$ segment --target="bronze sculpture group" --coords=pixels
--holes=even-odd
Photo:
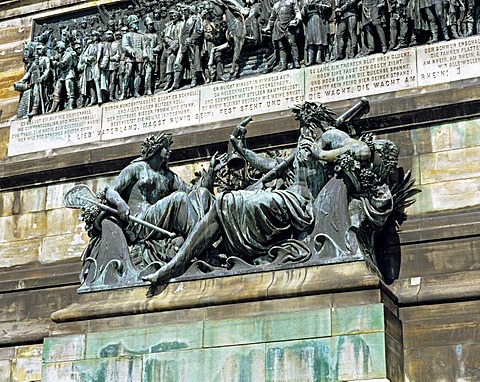
[[[136,0],[115,6],[99,6],[97,11],[35,26],[33,41],[25,44],[23,57],[26,74],[13,86],[28,98],[28,112],[19,113],[19,117],[29,116],[99,104],[202,84],[214,81],[234,79],[238,76],[306,66],[394,50],[414,45],[470,36],[478,32],[480,28],[476,25],[478,8],[472,0],[463,2],[452,0],[263,0],[207,0],[175,2],[168,0]]]
[[[298,143],[290,155],[260,155],[248,149],[245,136],[248,119],[235,128],[230,138],[228,153],[213,156],[207,171],[200,173],[192,184],[185,184],[168,166],[172,136],[164,133],[148,137],[142,145],[141,157],[130,163],[108,187],[97,195],[82,194],[76,186],[65,197],[67,206],[85,208],[84,218],[91,240],[83,255],[82,286],[87,289],[124,286],[147,281],[154,285],[183,277],[208,277],[289,267],[315,265],[368,259],[375,268],[375,244],[377,233],[387,226],[394,227],[405,219],[404,208],[413,202],[410,198],[416,193],[408,174],[404,174],[397,168],[398,148],[389,140],[376,140],[369,134],[354,138],[345,131],[345,120],[352,117],[365,106],[367,100],[363,100],[336,120],[332,111],[322,105],[306,102],[294,108],[293,112],[300,125]]]

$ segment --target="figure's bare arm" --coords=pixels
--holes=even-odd
[[[318,160],[329,162],[334,162],[338,156],[348,152],[352,153],[357,160],[364,161],[370,158],[371,152],[367,144],[352,138],[347,138],[340,147],[328,149],[319,142],[314,142],[310,140],[305,140],[300,143],[300,148],[310,151],[312,157]]]
[[[266,173],[275,167],[279,163],[275,159],[269,158],[264,157],[257,154],[253,151],[245,147],[241,142],[241,138],[237,138],[232,135],[230,138],[231,143],[237,152],[244,157],[247,162],[254,168],[262,173]]]
[[[353,139],[349,139],[344,146],[338,148],[327,150],[322,149],[318,147],[318,159],[326,161],[331,162],[335,161],[338,156],[348,152],[352,153],[356,159],[360,161],[364,161],[370,158],[371,152],[367,144],[363,142]]]
[[[127,199],[130,192],[132,188],[138,180],[138,175],[139,171],[138,164],[131,164],[124,168],[121,172],[117,177],[113,183],[113,184],[108,187],[106,193],[106,200],[116,207],[119,216],[123,219],[127,219],[130,214],[130,209],[125,199],[120,195],[127,195]]]

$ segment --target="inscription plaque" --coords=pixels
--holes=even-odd
[[[10,141],[8,149],[8,155],[17,155],[30,152],[46,150],[80,144],[89,143],[100,140],[100,132],[102,109],[97,107],[91,107],[77,110],[37,116],[30,120],[26,119],[18,120],[12,122],[10,130]]]
[[[418,82],[419,86],[432,85],[452,81],[476,77],[480,76],[480,36],[474,36],[469,38],[454,40],[448,42],[425,46],[421,46],[417,48],[418,64]]]
[[[180,91],[168,94],[162,94],[134,99],[115,103],[110,103],[104,106],[104,111],[102,125],[101,139],[105,140],[119,138],[152,132],[198,124],[199,104],[199,89]]]
[[[305,92],[307,101],[328,102],[412,88],[417,86],[416,73],[416,63],[415,48],[384,54],[378,54],[352,60],[342,61],[305,68]]]
[[[201,89],[200,112],[200,123],[214,122],[241,117],[248,115],[256,115],[271,112],[291,109],[296,104],[304,101],[304,74],[303,69],[299,69],[266,75],[227,83],[210,85]]]

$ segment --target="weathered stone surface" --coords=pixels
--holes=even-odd
[[[0,123],[8,122],[14,117],[17,115],[18,103],[18,96],[15,96],[17,97],[0,100],[0,109],[2,112],[0,115]],[[9,137],[10,135],[10,129],[8,129],[9,133]],[[8,141],[9,143],[9,138]]]
[[[64,208],[50,210],[46,212],[47,218],[47,231],[50,236],[60,235],[67,234],[76,233],[80,233],[80,229],[84,225],[79,223],[81,222],[80,217],[82,210],[80,209],[73,209],[64,207]]]
[[[480,180],[475,178],[470,179],[457,180],[439,183],[434,183],[426,185],[420,185],[415,187],[421,190],[420,194],[416,195],[416,202],[412,206],[408,208],[408,213],[412,216],[419,215],[432,212],[445,211],[477,206],[479,205],[478,190],[480,187]]]
[[[34,290],[30,292],[29,317],[31,319],[44,318],[48,318],[52,312],[68,305],[77,299],[76,290],[76,285],[71,286],[64,286],[62,287],[58,286],[54,289],[38,290]]]
[[[14,98],[18,97],[19,93],[13,90],[13,83],[20,80],[24,75],[22,59],[18,54],[19,53],[13,52],[9,49],[6,53],[5,50],[0,48],[0,54],[4,53],[5,54],[2,58],[2,65],[5,65],[5,69],[9,71],[2,71],[0,78],[0,99],[5,99]],[[9,47],[12,49],[21,49],[22,44],[15,44],[18,46]],[[21,67],[23,69],[17,69]]]
[[[72,336],[55,337],[45,338],[43,352],[43,359],[44,363],[52,363],[85,359],[85,343],[86,335],[70,335]]]
[[[467,316],[480,314],[480,301],[476,300],[470,301],[452,302],[440,304],[434,304],[419,306],[409,306],[401,308],[400,313],[400,317],[403,322],[437,318],[439,319],[448,317],[453,315],[460,316],[467,315]]]
[[[16,348],[12,346],[13,347],[4,347],[0,348],[0,360],[6,360],[14,358],[15,354]]]
[[[480,238],[473,237],[463,239],[447,240],[440,242],[435,242],[417,243],[410,245],[406,245],[402,247],[402,260],[403,266],[400,271],[400,277],[425,276],[429,275],[459,272],[467,269],[472,270],[476,270],[480,269]]]
[[[389,335],[387,333],[385,336],[386,368],[388,381],[395,382],[405,382],[405,370],[404,362],[405,364],[403,342],[398,342]]]
[[[59,208],[63,208],[64,206],[63,199],[64,201],[64,196],[68,191],[69,189],[73,188],[75,184],[72,182],[64,182],[66,183],[61,183],[47,186],[46,196],[46,210],[49,210]]]
[[[7,359],[3,360],[2,358],[0,361],[0,380],[5,381],[10,381],[11,379],[11,361]]]
[[[478,341],[478,333],[480,326],[480,317],[477,315],[464,315],[460,316],[453,315],[441,318],[434,318],[415,321],[408,321],[404,323],[404,344],[406,348],[430,347],[448,345],[453,345]]]
[[[267,342],[306,338],[327,337],[331,335],[330,309],[325,308],[312,311],[295,312],[255,317],[206,321],[204,329],[204,347],[210,347],[263,342]]]
[[[43,239],[41,251],[39,256],[39,260],[42,264],[46,264],[64,260],[67,259],[71,259],[75,258],[80,259],[80,257],[88,243],[89,239],[87,233],[83,230],[78,229],[78,224],[77,226],[78,232],[70,234],[62,235],[48,236]]]
[[[266,381],[333,381],[337,366],[335,362],[335,355],[332,348],[332,338],[316,339],[300,341],[290,341],[274,343],[270,343],[266,345]]]
[[[205,380],[216,381],[251,381],[256,380],[261,381],[265,380],[265,344],[259,344],[257,345],[234,346],[223,348],[224,347],[207,349],[205,356],[205,364],[204,366]]]
[[[173,323],[178,324],[187,324],[191,322],[198,322],[203,321],[206,317],[206,308],[191,308],[193,309],[166,311],[146,314],[132,315],[99,319],[93,319],[89,321],[89,327],[91,332],[95,332],[115,330],[120,330],[126,327],[132,328],[136,328],[170,325]]]
[[[15,224],[15,220],[10,216],[6,216],[4,217],[0,217],[0,243],[8,242],[11,241],[15,240],[14,232]]]
[[[82,265],[77,261],[66,261],[59,263],[51,264],[47,266],[43,266],[38,263],[33,263],[14,268],[0,268],[0,290],[2,293],[15,291],[49,288],[61,285],[70,285],[79,286],[78,274]]]
[[[408,304],[451,302],[460,296],[464,299],[471,298],[475,299],[480,292],[480,286],[478,280],[480,280],[480,272],[476,270],[467,272],[468,279],[465,272],[457,272],[431,276],[403,278],[395,281],[389,288],[401,304]]]
[[[21,190],[20,195],[20,208],[21,206],[20,213],[39,212],[45,210],[46,196],[46,191],[45,187],[39,187],[26,189]]]
[[[385,330],[384,319],[384,308],[383,304],[372,304],[368,305],[336,308],[332,309],[332,335],[336,336],[346,334],[367,333],[383,331]]]
[[[10,42],[14,41],[19,41],[28,40],[30,36],[31,28],[31,21],[26,18],[12,18],[14,19],[4,20],[0,22],[0,45],[12,43]]]
[[[29,300],[30,296],[29,293],[17,293],[15,294],[0,294],[0,322],[13,321],[19,321],[27,318],[28,314],[28,310]]]
[[[143,359],[143,381],[163,381],[168,382],[204,380],[208,380],[213,370],[205,369],[206,357],[206,351],[200,350],[188,350],[184,351],[158,353],[145,355]]]
[[[28,213],[4,217],[0,218],[0,243],[5,242],[38,238],[46,235],[47,232],[46,227],[46,215],[43,211],[41,212]],[[5,231],[1,232],[2,227]]]
[[[19,265],[27,264],[38,261],[41,243],[41,239],[31,239],[33,240],[11,241],[4,242],[0,244],[0,268],[8,268]],[[2,228],[14,229],[8,226],[2,225],[2,220],[6,218],[0,218],[0,232]]]
[[[163,381],[167,382],[188,381],[265,381],[265,349],[263,344],[258,345],[251,345],[215,348],[211,348],[203,350],[189,350],[152,354],[144,356],[143,377],[143,381]]]
[[[205,319],[208,320],[234,319],[240,317],[259,317],[267,315],[272,315],[297,312],[301,313],[305,311],[312,313],[312,306],[319,310],[328,309],[332,306],[332,294],[328,293],[319,295],[297,297],[260,301],[256,301],[231,305],[224,305],[205,307],[206,314]]]
[[[380,290],[376,289],[366,290],[354,291],[335,293],[332,294],[332,306],[334,309],[342,307],[347,307],[365,305],[379,303],[382,299]]]
[[[480,171],[478,167],[478,159],[480,156],[480,145],[475,147],[438,152],[420,156],[420,170],[421,178],[420,180],[422,185],[433,183],[447,182],[455,180],[458,181],[462,179],[474,179],[480,177]]]
[[[123,358],[100,359],[80,361],[72,364],[73,377],[69,380],[78,381],[121,381],[142,382],[142,357],[121,357]]]
[[[467,236],[475,236],[478,232],[478,226],[480,223],[480,209],[477,207],[460,210],[455,210],[448,212],[443,212],[431,213],[427,215],[411,216],[407,220],[403,225],[399,234],[402,245],[417,243],[428,241],[441,241],[445,239]]]
[[[348,335],[332,337],[332,343],[331,354],[336,355],[333,364],[335,365],[334,372],[335,370],[334,380],[357,380],[379,378],[386,377],[385,338],[383,331],[377,333]]]
[[[455,370],[456,358],[454,346],[437,346],[432,348],[408,349],[405,354],[406,378],[412,382],[435,381],[450,381],[455,380]]]
[[[94,333],[88,333],[86,340],[86,358],[92,358],[115,357],[126,355],[138,355],[176,350],[200,348],[202,345],[203,322],[199,322],[186,325],[166,325],[159,327],[155,327],[106,332]]]
[[[74,373],[73,366],[72,362],[60,362],[56,363],[51,363],[45,364],[42,368],[41,381],[62,381],[81,382],[80,375]]]
[[[40,344],[38,345],[20,346],[16,348],[16,354],[15,358],[12,362],[12,381],[40,381],[42,370],[42,350],[43,346]]]
[[[138,288],[131,291],[106,293],[107,298],[100,302],[92,300],[87,296],[68,307],[52,314],[52,319],[57,322],[62,322],[84,318],[98,318],[126,314],[150,312],[226,304],[227,303],[237,303],[275,298],[283,298],[313,294],[318,294],[322,292],[331,292],[331,286],[340,280],[342,285],[337,285],[338,289],[344,288],[351,289],[379,286],[379,279],[367,268],[365,262],[359,262],[340,264],[243,275],[212,279],[205,279],[188,282],[170,283],[156,295],[148,300],[144,297],[145,290]],[[214,292],[222,289],[222,294]]]
[[[0,346],[20,345],[34,342],[41,343],[45,337],[47,337],[49,333],[49,329],[52,322],[46,319],[41,319],[37,320],[26,320],[19,322],[8,322],[0,323],[0,333],[3,333],[0,337]]]
[[[9,138],[9,127],[0,127],[0,160],[4,159],[7,155]]]
[[[476,147],[480,146],[480,135],[477,133],[480,126],[480,119],[471,119],[473,120],[459,121],[433,126],[425,132],[429,132],[431,137],[431,149],[427,153],[453,150]]]

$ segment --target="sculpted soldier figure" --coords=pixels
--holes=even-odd
[[[450,33],[452,38],[457,39],[464,35],[462,29],[464,25],[464,21],[466,14],[466,9],[467,5],[464,0],[451,0],[449,2],[447,18],[447,24],[450,28]]]
[[[87,27],[88,27],[86,17],[82,17],[80,20],[71,31],[71,36],[73,41],[79,42],[81,43],[83,49],[87,44],[87,38],[88,40],[87,34],[88,36]]]
[[[366,49],[363,54],[367,55],[375,52],[376,42],[379,43],[382,53],[387,53],[388,47],[385,32],[382,25],[382,21],[381,17],[383,12],[385,12],[386,0],[363,0],[361,9],[362,15],[362,27],[364,31],[366,39]]]
[[[108,82],[109,88],[109,99],[114,102],[117,98],[117,91],[120,87],[121,82],[119,76],[119,70],[121,57],[122,53],[121,42],[121,32],[117,30],[114,34],[114,40],[110,43],[109,56],[109,67],[108,65],[109,78]]]
[[[110,60],[111,54],[112,44],[114,40],[114,34],[112,30],[107,30],[105,33],[105,41],[100,43],[99,48],[98,58],[99,64],[100,82],[101,96],[103,101],[109,99],[109,90],[110,86],[109,82],[110,78]]]
[[[129,84],[129,81],[126,80],[126,57],[125,50],[123,47],[123,39],[129,29],[125,26],[120,28],[120,41],[119,45],[120,57],[118,71],[118,80],[119,86],[118,84],[119,91],[117,97],[117,99],[121,100],[126,98],[126,93],[129,89],[125,89],[125,84]]]
[[[248,16],[245,19],[245,40],[244,44],[247,46],[256,46],[260,44],[262,40],[261,29],[260,22],[259,24],[259,19],[261,15],[262,10],[260,4],[256,3],[251,4]]]
[[[57,79],[53,95],[53,103],[50,111],[55,112],[63,109],[63,102],[64,104],[63,94],[65,93],[67,97],[67,103],[64,110],[72,110],[75,106],[75,86],[76,70],[78,63],[79,56],[81,53],[82,48],[79,42],[74,43],[73,49],[69,47],[65,49],[65,44],[61,41],[57,43],[57,50],[61,56],[57,66]]]
[[[334,11],[336,24],[336,32],[337,52],[336,59],[340,60],[346,57],[351,58],[355,57],[357,50],[357,21],[358,23],[357,12],[358,0],[338,0],[338,5],[337,3]],[[349,47],[349,51],[346,53],[346,47]]]
[[[164,41],[164,45],[161,58],[161,62],[165,62],[165,81],[164,90],[168,90],[171,86],[173,82],[174,68],[175,61],[180,44],[180,34],[183,27],[183,22],[181,18],[181,14],[173,7],[169,12],[170,21],[165,26],[163,39]]]
[[[33,57],[33,61],[28,70],[19,82],[22,83],[28,83],[29,87],[32,89],[33,101],[31,108],[28,114],[29,117],[45,113],[48,109],[48,98],[46,90],[47,81],[51,73],[51,63],[50,59],[46,54],[46,50],[43,44],[38,43],[35,48],[35,52]]]
[[[82,107],[100,104],[103,102],[100,84],[100,80],[99,61],[98,63],[100,48],[100,33],[94,29],[91,33],[91,39],[81,56],[78,65],[78,69],[81,74],[80,81],[80,92],[82,101]]]
[[[201,56],[204,33],[203,24],[201,18],[197,15],[195,6],[191,5],[184,5],[184,16],[185,20],[182,27],[180,35],[180,44],[174,66],[174,78],[172,87],[167,90],[171,91],[180,87],[180,82],[186,65],[189,65],[191,76],[191,82],[190,87],[195,87],[197,84],[197,78],[202,74]]]
[[[206,82],[217,81],[222,79],[224,68],[224,54],[225,50],[216,50],[215,48],[227,43],[226,32],[226,23],[223,18],[223,14],[219,15],[216,14],[214,6],[211,2],[205,2],[202,18],[204,29],[204,38],[205,40],[203,46],[204,51],[203,55],[209,61],[205,66],[205,74]]]
[[[414,46],[417,45],[417,36],[419,35],[422,28],[423,21],[420,14],[419,3],[413,0],[397,0],[397,10],[399,18],[399,26],[398,43],[392,50],[396,50],[410,46]]]
[[[480,22],[480,14],[478,14],[480,11],[480,5],[476,4],[475,0],[464,0],[464,16],[462,21],[461,19],[461,29],[463,37],[468,37],[473,35],[474,31],[475,18],[477,18],[477,23]],[[480,29],[477,24],[476,30],[477,34],[480,34]],[[477,12],[477,15],[474,14]]]
[[[160,1],[157,7],[153,9],[153,20],[155,29],[157,33],[160,53],[156,57],[157,61],[155,67],[156,72],[155,75],[155,89],[160,89],[161,84],[165,83],[166,60],[161,58],[165,55],[164,50],[164,40],[163,42],[165,28],[168,21],[168,11],[166,6],[164,2]]]
[[[426,18],[431,35],[429,42],[432,43],[438,42],[440,38],[439,30],[439,26],[443,35],[443,39],[447,41],[450,40],[447,26],[446,9],[446,5],[449,3],[444,3],[444,0],[420,0],[420,9],[423,10],[424,14]]]
[[[144,49],[144,72],[145,78],[144,82],[145,92],[146,95],[152,95],[154,90],[155,81],[154,77],[155,73],[158,73],[158,69],[156,66],[158,59],[157,58],[161,50],[161,46],[160,43],[153,19],[149,17],[145,18],[145,23],[147,30],[143,37],[144,41],[143,43]]]
[[[332,14],[332,8],[330,2],[327,0],[306,0],[302,8],[302,14],[305,25],[305,44],[307,48],[307,55],[306,66],[309,66],[323,62],[326,60],[328,51],[328,21]]]
[[[128,16],[127,20],[129,31],[122,37],[122,47],[125,52],[125,74],[122,92],[120,99],[128,98],[130,93],[130,85],[133,81],[133,97],[140,97],[141,76],[142,74],[144,52],[143,37],[138,31],[139,23],[139,18],[133,14]]]
[[[272,41],[274,45],[275,57],[267,65],[267,70],[272,70],[278,55],[280,70],[285,70],[288,68],[287,63],[287,49],[289,49],[292,57],[294,68],[300,68],[299,55],[296,39],[297,29],[301,21],[301,15],[297,0],[278,0],[273,6],[267,27],[263,29],[263,33],[272,33]]]

